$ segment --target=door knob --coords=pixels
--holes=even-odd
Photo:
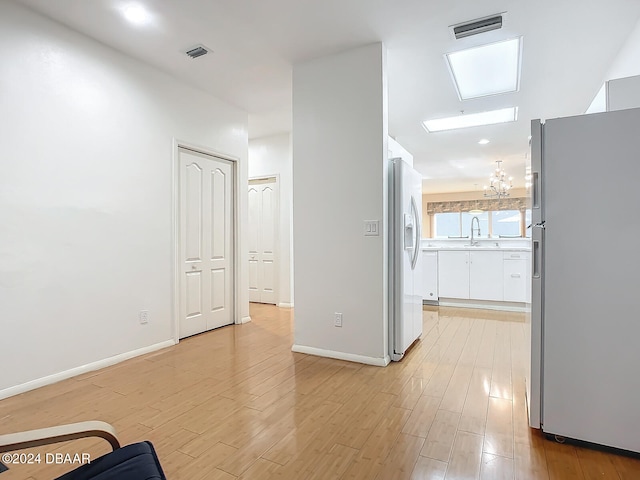
[[[196,265],[192,265],[192,268],[191,266],[192,270],[196,270],[197,269]]]

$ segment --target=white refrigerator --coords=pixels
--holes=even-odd
[[[389,353],[391,360],[398,361],[402,359],[406,351],[422,335],[422,267],[420,242],[422,234],[422,176],[403,160],[396,158],[389,161],[389,257],[390,261],[389,270]]]
[[[531,367],[527,380],[530,425],[548,434],[640,453],[640,281],[640,222],[639,218],[640,196],[638,187],[640,178],[640,109],[626,110],[532,122],[532,294],[531,317]]]

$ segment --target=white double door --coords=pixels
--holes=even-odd
[[[250,180],[248,194],[249,224],[249,301],[254,302],[276,304],[276,255],[275,251],[277,243],[277,221],[278,185],[275,177]]]
[[[233,222],[234,210],[234,193],[233,164],[226,160],[180,148],[179,153],[180,251],[179,320],[179,337],[182,338],[233,323],[234,319],[233,292],[234,276]]]

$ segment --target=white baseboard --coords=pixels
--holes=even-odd
[[[11,387],[0,390],[0,400],[6,398],[61,381],[66,379],[113,365],[129,359],[175,345],[177,343],[173,340],[168,340],[153,345],[117,355],[101,360],[77,367]]]
[[[294,304],[292,303],[288,303],[282,302],[278,304],[278,307],[283,308],[293,308],[294,306]]]
[[[341,352],[322,349],[302,345],[294,344],[291,351],[295,352],[330,358],[349,361],[359,363],[376,366],[387,366],[390,362],[390,358],[387,354],[384,358],[371,357]]]
[[[455,307],[480,309],[515,312],[525,312],[529,311],[525,303],[511,302],[501,302],[483,301],[459,299],[439,298],[439,307]]]
[[[251,316],[246,316],[241,318],[240,324],[244,324],[250,322],[251,322]]]

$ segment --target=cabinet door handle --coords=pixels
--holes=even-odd
[[[520,255],[518,254],[511,254],[511,258],[520,258]]]
[[[511,277],[514,278],[519,278],[522,276],[519,274],[511,274]]]

